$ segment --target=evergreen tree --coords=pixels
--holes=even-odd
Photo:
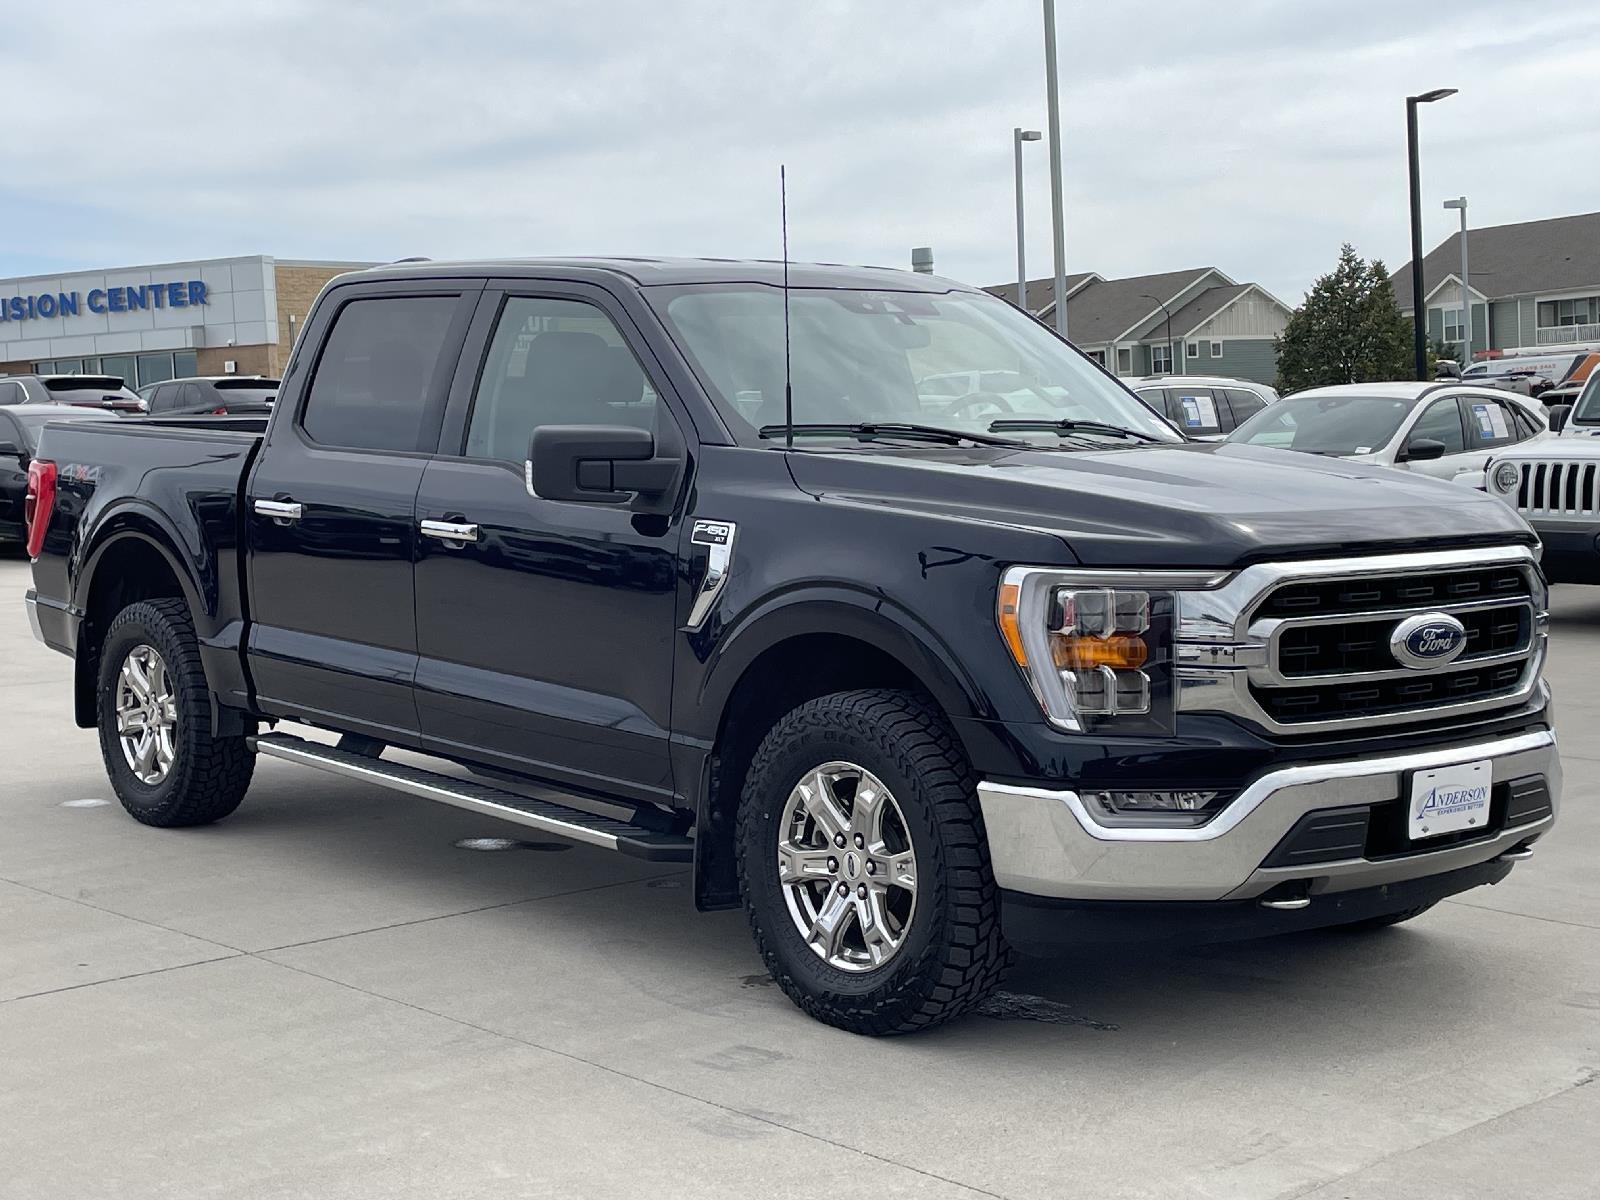
[[[1275,339],[1278,368],[1277,389],[1285,394],[1307,388],[1342,383],[1410,379],[1414,373],[1411,323],[1399,313],[1387,270],[1380,260],[1363,261],[1349,243],[1342,246],[1336,269],[1316,280],[1300,308],[1292,314],[1282,334]]]

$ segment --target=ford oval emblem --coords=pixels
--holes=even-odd
[[[1467,633],[1461,622],[1450,614],[1434,612],[1409,617],[1396,625],[1389,639],[1389,646],[1396,660],[1404,666],[1419,670],[1437,669],[1454,661],[1466,647]]]

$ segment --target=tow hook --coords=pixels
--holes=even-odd
[[[1531,858],[1534,851],[1531,845],[1523,844],[1510,849],[1498,857],[1503,861],[1522,861]]]

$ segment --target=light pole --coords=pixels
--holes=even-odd
[[[1409,171],[1412,256],[1412,275],[1415,372],[1419,381],[1426,381],[1426,314],[1423,308],[1422,251],[1422,237],[1417,125],[1417,105],[1431,103],[1456,94],[1458,89],[1442,88],[1407,97],[1406,104]]]
[[[1022,146],[1024,142],[1033,142],[1041,139],[1040,131],[1024,130],[1018,127],[1013,130],[1015,185],[1018,301],[1018,307],[1025,312],[1029,311],[1026,294],[1025,245],[1024,223],[1024,188]]]
[[[1158,305],[1166,315],[1166,328],[1167,336],[1169,373],[1175,373],[1176,361],[1172,337],[1171,314],[1166,304],[1154,295],[1146,294],[1140,294],[1140,298],[1150,299]]]
[[[1463,339],[1462,368],[1470,365],[1472,354],[1472,322],[1468,256],[1468,202],[1465,196],[1445,201],[1443,207],[1448,210],[1457,209],[1460,215],[1461,267],[1461,290],[1463,314]]]
[[[1065,260],[1061,141],[1056,49],[1055,0],[1043,0],[1052,208],[1054,248],[1054,280],[1055,328],[1064,339],[1068,336],[1067,309],[1065,294]]]

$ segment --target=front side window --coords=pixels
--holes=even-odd
[[[1444,444],[1446,454],[1457,454],[1466,451],[1459,407],[1455,399],[1446,398],[1434,401],[1412,427],[1407,441],[1426,439],[1436,440]]]
[[[305,433],[320,445],[394,451],[419,451],[431,384],[459,299],[450,297],[386,297],[353,300],[339,311],[318,363],[301,420]]]
[[[0,381],[0,406],[13,405],[20,405],[25,401],[25,395],[19,383]]]
[[[540,425],[622,425],[654,429],[658,399],[619,330],[602,310],[589,303],[562,299],[509,297],[501,311],[475,393],[467,435],[467,455],[521,464],[526,459],[533,430]]]
[[[790,365],[796,424],[918,423],[963,432],[986,432],[995,420],[1091,420],[1127,427],[1166,440],[1177,440],[1170,427],[1084,357],[1008,303],[988,295],[959,291],[936,293],[807,288],[790,291]],[[785,418],[785,354],[783,294],[779,288],[756,283],[645,288],[649,299],[715,400],[754,431],[781,425]],[[1018,432],[1014,436],[1058,443],[1055,434]]]
[[[1586,425],[1600,425],[1600,367],[1591,372],[1589,378],[1574,407],[1570,420],[1576,423]]]

